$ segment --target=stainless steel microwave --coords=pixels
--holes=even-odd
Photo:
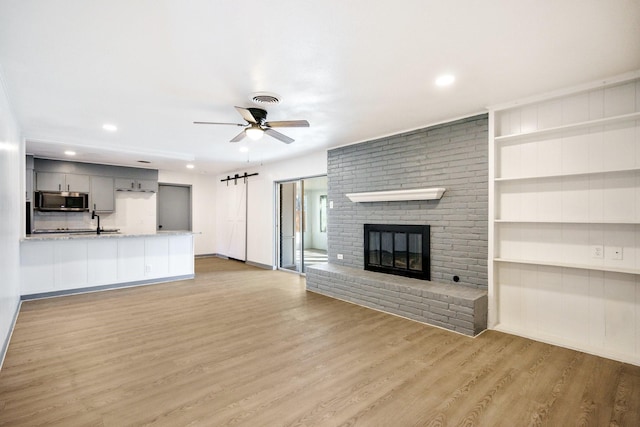
[[[41,211],[64,211],[77,212],[88,211],[89,209],[88,193],[70,192],[55,192],[35,191],[35,209]]]

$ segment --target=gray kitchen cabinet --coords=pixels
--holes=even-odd
[[[90,209],[100,212],[115,212],[115,194],[114,177],[98,176],[90,176]]]
[[[151,180],[138,179],[126,178],[116,178],[115,182],[116,190],[121,191],[151,192],[157,192],[158,186],[157,181]]]
[[[85,175],[67,174],[52,172],[36,172],[36,189],[39,191],[64,191],[85,192],[89,192],[90,187],[89,180],[89,176]]]
[[[140,191],[157,192],[158,190],[158,185],[157,181],[149,180],[137,180],[138,188]]]
[[[65,183],[65,174],[60,173],[44,172],[36,172],[36,189],[40,191],[61,191]]]

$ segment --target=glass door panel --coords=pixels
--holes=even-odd
[[[296,220],[297,216],[296,203],[296,181],[289,183],[281,183],[279,186],[280,202],[279,221],[279,259],[278,268],[287,269],[297,271],[296,253],[299,249],[296,237]]]
[[[327,262],[327,225],[326,221],[327,209],[327,176],[302,179],[303,203],[303,215],[302,244],[303,252],[302,261],[302,272],[304,273],[307,267],[311,265]]]
[[[327,180],[325,176],[278,183],[279,195],[279,268],[304,273],[307,266],[327,262]]]

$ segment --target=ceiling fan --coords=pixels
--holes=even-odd
[[[235,108],[247,123],[245,124],[217,122],[208,122],[194,121],[193,124],[202,124],[225,125],[242,126],[246,128],[229,142],[238,142],[247,137],[253,140],[257,140],[261,138],[264,133],[287,144],[294,142],[294,139],[274,130],[273,128],[286,127],[309,127],[309,122],[305,120],[277,121],[266,122],[267,111],[259,108],[246,108],[235,106]]]

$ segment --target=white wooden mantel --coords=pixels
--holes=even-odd
[[[366,192],[358,193],[349,193],[345,195],[353,202],[369,202],[392,201],[430,200],[436,200],[441,199],[445,191],[445,188],[423,188],[421,189],[393,190],[387,191]]]

